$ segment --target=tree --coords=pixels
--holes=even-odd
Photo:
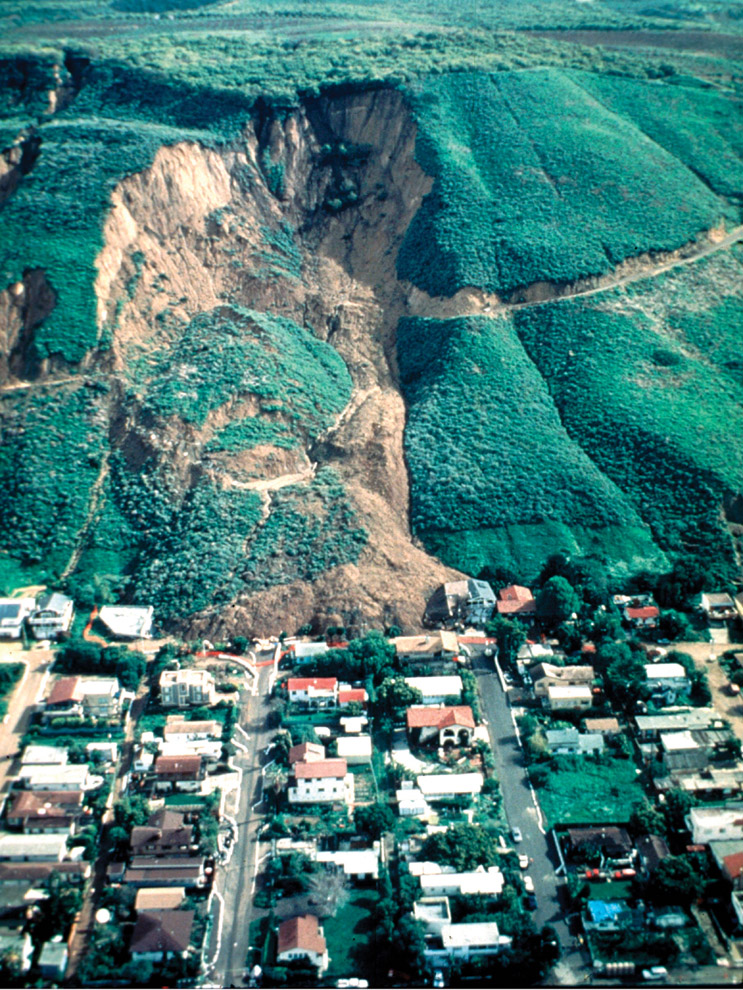
[[[645,665],[638,655],[633,653],[625,646],[625,653],[617,658],[607,669],[605,681],[607,689],[614,701],[628,713],[634,712],[637,703],[646,693],[646,676]]]
[[[151,811],[148,801],[140,796],[131,796],[125,795],[122,799],[114,804],[113,809],[115,825],[129,833],[133,827],[145,825],[149,818]]]
[[[579,597],[570,583],[564,578],[560,576],[554,576],[549,579],[538,593],[536,601],[537,616],[547,626],[553,628],[571,618],[573,614],[578,612],[581,604]]]
[[[629,831],[635,837],[652,834],[664,836],[666,831],[666,820],[661,810],[646,800],[642,800],[633,805],[629,820]]]
[[[407,684],[403,677],[399,676],[395,678],[386,678],[379,687],[376,693],[375,709],[377,715],[386,715],[393,723],[402,720],[407,709],[411,706],[422,702],[422,694],[420,690]]]
[[[679,905],[687,906],[702,895],[702,879],[686,856],[669,856],[660,862],[653,871],[645,888],[645,897],[657,905]]]
[[[349,644],[347,652],[349,657],[348,664],[352,679],[362,679],[370,674],[373,678],[375,685],[381,684],[383,680],[393,674],[396,664],[396,651],[394,645],[388,642],[381,632],[373,630],[362,639],[354,639]]]
[[[314,900],[318,902],[323,912],[334,916],[342,908],[350,896],[348,879],[343,872],[337,872],[325,872],[317,873],[308,878],[308,888],[311,892]]]
[[[485,631],[488,636],[496,639],[499,659],[503,664],[515,664],[518,653],[527,639],[523,629],[518,623],[501,616],[497,616],[485,624]]]
[[[422,859],[454,866],[458,872],[466,872],[476,869],[478,865],[491,866],[498,860],[498,845],[494,835],[480,825],[456,824],[445,832],[431,834],[423,844]]]
[[[70,884],[69,880],[57,873],[52,873],[44,885],[48,896],[38,904],[38,911],[33,922],[34,941],[46,942],[56,935],[65,935],[82,905],[83,900],[81,891],[75,886]]]
[[[617,640],[621,633],[621,622],[619,618],[615,613],[604,610],[598,610],[594,613],[587,632],[597,645],[608,642],[613,642]]]
[[[379,839],[383,833],[392,830],[397,820],[396,816],[387,804],[378,802],[372,805],[357,806],[354,811],[354,824],[357,832],[366,834],[375,839]]]
[[[666,792],[663,807],[663,813],[666,820],[666,826],[669,836],[687,831],[686,818],[690,809],[694,803],[693,797],[683,791],[675,789]]]
[[[676,610],[670,609],[660,613],[659,622],[659,629],[665,638],[672,640],[684,640],[688,639],[691,631],[689,622],[686,616]]]

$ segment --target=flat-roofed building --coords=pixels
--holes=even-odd
[[[213,675],[208,670],[193,668],[187,668],[176,670],[166,670],[161,673],[159,683],[162,706],[186,708],[214,704],[216,697],[215,681]]]
[[[425,799],[430,802],[453,796],[463,796],[470,795],[475,796],[480,793],[483,783],[483,775],[479,773],[451,773],[449,774],[436,774],[420,775],[416,778],[416,782]]]
[[[443,676],[404,677],[405,683],[409,686],[421,692],[421,705],[436,705],[443,704],[452,699],[457,703],[461,698],[463,686],[461,677],[454,675],[447,675]]]

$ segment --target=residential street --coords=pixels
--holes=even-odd
[[[259,670],[258,690],[256,696],[248,695],[242,707],[239,723],[244,731],[236,730],[235,739],[246,751],[240,749],[233,759],[233,764],[242,770],[242,781],[236,816],[238,839],[229,863],[218,870],[212,914],[215,922],[212,928],[208,958],[217,960],[207,976],[209,983],[224,987],[245,985],[245,963],[249,946],[249,927],[252,919],[258,849],[257,834],[263,819],[261,768],[265,750],[276,731],[266,727],[269,704],[270,666]],[[221,923],[216,919],[221,910]]]
[[[580,952],[573,949],[573,940],[564,917],[559,893],[563,885],[556,875],[559,860],[551,837],[544,834],[542,821],[534,801],[525,768],[523,755],[515,732],[511,709],[494,668],[493,659],[481,655],[473,657],[473,670],[478,680],[483,716],[487,723],[496,764],[496,772],[501,786],[506,816],[511,827],[516,826],[522,831],[523,841],[514,845],[518,852],[527,854],[531,861],[528,872],[534,881],[538,907],[534,914],[534,921],[538,928],[550,924],[557,931],[564,954],[554,973],[553,982],[563,985],[573,985],[584,980],[587,961]]]
[[[15,643],[4,643],[0,655],[0,663],[13,663],[22,662],[26,664],[26,671],[7,700],[9,713],[0,725],[0,793],[5,793],[8,789],[8,777],[17,775],[18,766],[13,758],[20,749],[20,740],[27,730],[33,708],[43,693],[54,655],[52,650],[39,647],[35,643],[30,650],[24,650],[20,641]]]

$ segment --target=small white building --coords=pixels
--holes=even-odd
[[[205,669],[187,668],[176,670],[166,670],[161,673],[159,683],[161,699],[161,705],[169,707],[173,706],[183,708],[214,704],[216,698],[215,683],[213,675]]]
[[[396,800],[398,804],[398,812],[401,817],[412,817],[427,818],[431,815],[432,810],[419,788],[414,786],[412,781],[402,781],[402,787],[396,791]]]
[[[338,682],[336,677],[310,677],[308,678],[289,678],[287,682],[288,697],[290,702],[303,704],[310,707],[319,708],[332,707],[336,705],[338,693]]]
[[[120,715],[121,707],[121,687],[117,678],[85,678],[80,680],[79,685],[83,696],[82,701],[84,713],[88,718],[114,719]]]
[[[551,752],[556,755],[583,755],[602,752],[604,748],[604,736],[600,733],[580,733],[576,727],[562,729],[550,730],[545,731],[546,740]]]
[[[419,775],[416,780],[418,787],[427,801],[434,801],[454,796],[462,796],[469,795],[474,797],[481,792],[484,779],[482,773],[466,773],[458,774],[453,773],[449,774],[437,774]]]
[[[359,765],[371,763],[372,751],[372,740],[370,735],[366,734],[361,735],[347,735],[338,737],[336,745],[337,749],[338,757],[346,760],[349,765]]]
[[[26,618],[32,614],[36,607],[36,601],[32,598],[1,598],[0,603],[0,638],[7,639],[20,639]]]
[[[432,937],[424,952],[426,959],[433,964],[454,961],[463,961],[496,955],[511,943],[511,938],[499,934],[498,925],[494,922],[489,923],[474,923],[444,924],[441,929],[440,941]]]
[[[433,676],[405,677],[404,681],[409,686],[420,691],[422,696],[421,705],[436,705],[443,704],[452,699],[455,705],[460,702],[463,687],[461,677],[453,675]]]
[[[285,642],[285,648],[293,653],[296,660],[310,659],[327,653],[330,648],[325,641],[315,642],[307,642],[296,640],[289,640]]]
[[[654,695],[661,695],[666,704],[673,704],[679,694],[689,690],[690,684],[684,667],[678,663],[655,663],[645,665],[645,670],[648,687]]]
[[[23,753],[21,762],[23,767],[38,766],[63,766],[68,764],[69,757],[67,748],[44,745],[38,745],[34,744],[26,747]]]
[[[290,803],[338,803],[352,804],[354,799],[354,779],[352,774],[348,772],[346,759],[327,759],[315,761],[295,763],[292,769],[294,784],[288,788],[288,799]]]
[[[28,623],[34,638],[38,640],[55,639],[61,634],[68,631],[71,627],[74,615],[74,604],[73,599],[58,592],[51,592],[43,595],[39,600],[37,609],[28,617]]]
[[[150,638],[153,633],[154,608],[150,606],[113,606],[108,605],[101,607],[98,617],[109,630],[115,638],[129,640]]]
[[[163,729],[163,739],[169,743],[187,743],[206,740],[221,740],[223,729],[222,723],[217,720],[190,721],[174,716],[169,716]]]
[[[351,879],[359,881],[372,880],[377,880],[379,876],[379,843],[375,841],[373,849],[317,852],[315,856],[316,862],[330,865]]]
[[[732,803],[725,805],[692,807],[686,819],[692,835],[693,844],[705,844],[717,840],[726,840],[730,839],[743,840],[743,804],[737,803]]]
[[[427,896],[476,896],[497,897],[502,893],[504,882],[503,874],[497,866],[493,866],[487,869],[480,865],[476,870],[460,873],[423,874],[419,878],[423,894]]]
[[[568,710],[578,710],[589,709],[593,704],[593,697],[591,688],[587,685],[548,685],[546,693],[547,705],[551,711]]]
[[[86,764],[70,764],[66,765],[33,765],[22,767],[18,778],[27,789],[41,791],[45,790],[58,791],[77,791],[91,789],[97,779],[99,786],[103,782],[101,778],[91,778]]]
[[[0,861],[23,862],[59,862],[65,858],[67,847],[67,834],[45,833],[31,835],[10,833],[0,833]]]

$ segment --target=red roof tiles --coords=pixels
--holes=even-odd
[[[305,691],[311,688],[316,691],[327,691],[334,692],[338,683],[336,678],[316,678],[290,678],[287,682],[287,687],[289,692],[300,691]]]
[[[294,950],[303,950],[323,955],[326,950],[326,940],[320,933],[320,928],[318,918],[312,915],[304,915],[288,919],[279,925],[278,934],[278,955]]]
[[[299,762],[294,765],[293,770],[295,777],[301,779],[334,778],[342,778],[346,776],[347,770],[347,760],[336,758],[309,762]]]
[[[451,707],[416,707],[407,709],[407,725],[408,729],[427,727],[434,727],[440,729],[452,726],[460,726],[475,729],[474,717],[470,706],[453,706]]]

